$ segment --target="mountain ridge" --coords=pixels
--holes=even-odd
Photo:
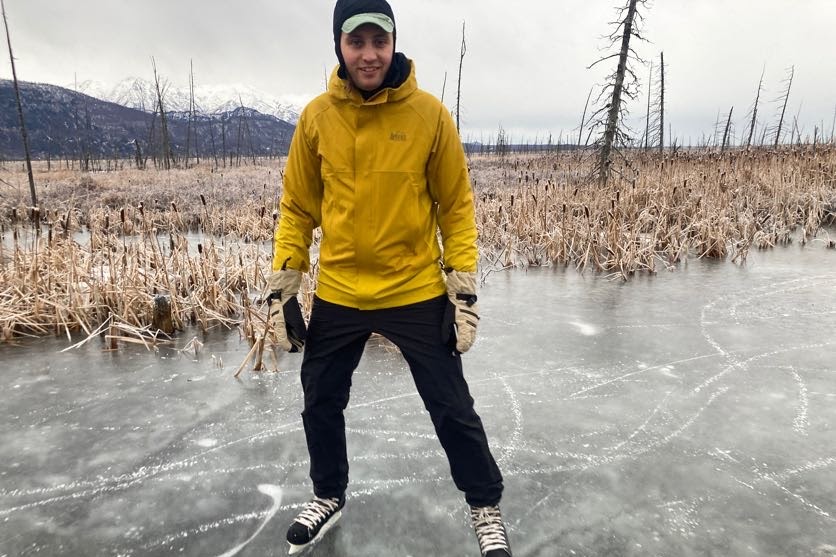
[[[194,96],[196,112],[204,114],[213,114],[230,111],[241,106],[257,110],[263,114],[269,114],[294,125],[298,122],[301,109],[297,104],[249,86],[223,84],[221,85],[197,85],[194,89]],[[157,103],[155,83],[150,80],[137,77],[128,77],[116,83],[88,80],[78,83],[77,91],[98,99],[153,113]],[[188,88],[177,87],[166,81],[161,81],[164,107],[167,111],[186,112],[190,110],[191,99]],[[74,89],[75,85],[64,88]]]
[[[122,105],[51,84],[19,82],[31,154],[34,159],[61,159],[78,161],[88,168],[91,160],[130,158],[143,165],[151,158],[153,163],[165,158],[163,145],[169,144],[169,155],[178,158],[200,156],[238,160],[242,157],[286,155],[295,126],[279,118],[239,104],[233,109],[212,113],[198,113],[191,120],[189,112],[167,111],[168,142],[163,140],[161,120],[158,114]],[[0,158],[18,160],[24,157],[12,80],[0,79]]]

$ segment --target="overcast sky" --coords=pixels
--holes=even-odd
[[[245,84],[302,104],[324,89],[324,79],[336,62],[331,29],[332,0],[5,0],[19,79],[64,85],[89,79],[113,83],[130,76],[151,78],[150,56],[154,56],[160,73],[176,86],[188,83],[189,59],[193,60],[197,84]],[[397,47],[416,63],[419,86],[441,97],[446,72],[445,104],[453,108],[462,23],[466,22],[467,49],[462,76],[462,126],[465,139],[490,138],[502,126],[514,140],[545,141],[549,134],[575,136],[587,95],[616,66],[615,58],[588,71],[587,66],[600,57],[620,0],[391,0],[398,28]],[[733,105],[737,136],[743,135],[761,74],[765,70],[765,88],[760,109],[763,124],[777,120],[778,102],[789,67],[795,65],[795,76],[788,111],[811,136],[816,125],[829,137],[836,107],[836,44],[832,32],[836,19],[836,0],[652,0],[644,10],[643,34],[649,42],[634,45],[639,54],[658,65],[659,52],[664,51],[666,66],[666,118],[681,143],[711,134],[719,112],[725,116]],[[648,67],[635,67],[642,82],[639,100],[629,106],[640,136],[646,111]],[[0,77],[11,78],[11,68],[4,48]]]

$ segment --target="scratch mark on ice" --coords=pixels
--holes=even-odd
[[[278,511],[280,507],[282,498],[282,489],[278,486],[270,484],[261,484],[257,487],[259,491],[272,498],[273,504],[267,513],[263,521],[256,530],[251,537],[232,549],[220,555],[219,557],[233,557],[245,547],[254,539],[256,538],[264,527]]]

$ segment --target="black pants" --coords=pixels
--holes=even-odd
[[[352,373],[358,364],[371,333],[381,334],[400,349],[409,366],[418,391],[430,415],[440,442],[446,452],[455,485],[463,492],[468,503],[476,506],[495,505],[500,501],[503,487],[501,474],[490,452],[481,420],[474,410],[472,398],[462,371],[461,358],[441,342],[441,324],[447,301],[446,296],[396,308],[363,311],[334,304],[315,298],[312,310],[301,370],[304,401],[303,421],[311,463],[310,470],[315,495],[319,497],[343,497],[348,483],[348,463],[346,449],[344,410],[348,404]]]

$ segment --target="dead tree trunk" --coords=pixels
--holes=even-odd
[[[142,155],[142,152],[138,138],[135,138],[133,142],[135,147],[135,162],[137,170],[142,170],[144,167],[144,163]]]
[[[84,108],[84,142],[83,167],[84,171],[89,171],[93,168],[92,145],[93,136],[92,129],[92,124],[89,107],[90,106],[85,95]]]
[[[198,108],[194,98],[194,79],[193,64],[191,70],[190,80],[191,98],[192,116],[193,126],[192,130],[193,134],[195,158],[198,165],[200,164],[200,149],[198,137],[198,127],[197,110]]]
[[[15,95],[19,121],[20,131],[23,144],[29,184],[30,188],[30,195],[32,207],[37,207],[37,198],[32,167],[28,135],[26,130],[21,98],[20,94],[9,31],[5,9],[4,1],[0,0],[0,10],[3,18],[13,78],[13,84]]]
[[[236,167],[241,165],[242,139],[243,141],[243,107],[238,114],[238,123],[236,145]]]
[[[725,151],[728,145],[731,122],[733,110],[734,107],[731,107],[728,116],[723,137],[721,152]]]
[[[158,75],[154,58],[152,56],[152,62],[157,99],[158,108],[161,120],[162,145],[163,153],[163,165],[166,170],[170,170],[172,161],[172,152],[171,145],[163,99],[163,94]]]
[[[665,74],[664,53],[660,52],[660,90],[659,113],[659,151],[661,154],[664,150],[664,119],[665,97]]]
[[[645,133],[644,150],[647,151],[650,145],[650,127],[651,105],[651,96],[653,76],[653,64],[651,59],[649,74],[647,100],[646,126]]]
[[[593,90],[591,87],[589,92],[582,115],[582,118],[580,124],[578,140],[578,147],[580,148],[583,142],[583,138],[582,137],[584,128],[586,124],[586,116],[590,100]]]
[[[777,148],[780,141],[781,133],[787,105],[792,83],[794,76],[794,65],[790,69],[789,75],[787,81],[787,86],[784,93],[781,113],[778,124],[774,142],[774,147]]]
[[[720,118],[721,114],[719,108],[716,117],[712,135],[708,137],[708,140],[706,140],[704,133],[701,147],[707,148],[711,147],[716,149],[719,145],[720,141]],[[690,136],[689,138],[689,145],[690,143]]]
[[[834,114],[832,124],[831,126],[830,143],[832,146],[834,143],[834,138],[836,138],[836,109],[834,109]]]
[[[239,94],[239,102],[244,119],[244,132],[246,133],[250,157],[254,167],[256,164],[256,157],[250,125],[250,117],[249,117]]]
[[[765,70],[764,70],[761,75],[752,112],[752,115],[746,146],[747,151],[751,146],[757,122],[757,115],[759,104],[759,100],[763,85],[763,81]]]
[[[447,74],[445,70],[442,88],[441,97],[441,102],[443,105],[446,90]]]
[[[194,98],[193,87],[193,62],[191,59],[190,62],[189,93],[190,93],[189,110],[187,124],[185,159],[185,168],[188,169],[190,165],[191,153],[191,142],[194,110],[193,109]]]
[[[226,142],[227,134],[227,125],[226,127],[227,119],[227,114],[221,114],[222,148],[222,153],[223,167],[226,168],[227,164],[227,146]]]
[[[216,169],[219,168],[219,165],[215,140],[215,124],[214,117],[210,117],[209,123],[210,137],[212,150],[212,154],[214,159],[214,165]]]
[[[601,149],[599,154],[598,169],[598,178],[601,185],[606,184],[610,174],[612,159],[612,151],[618,127],[625,76],[627,69],[628,56],[630,52],[629,41],[633,34],[633,23],[635,19],[637,0],[629,0],[626,17],[621,23],[624,27],[621,43],[621,48],[618,56],[619,60],[612,92]]]
[[[148,132],[148,137],[146,157],[148,152],[152,153],[152,158],[155,168],[159,168],[158,154],[159,150],[155,146],[155,136],[157,115],[155,110],[150,121]],[[142,168],[146,167],[145,162]]]
[[[465,30],[465,23],[463,20],[462,31],[462,40],[460,54],[460,61],[458,75],[458,77],[456,107],[456,124],[457,132],[460,132],[460,119],[461,97],[461,84],[463,60],[466,53]]]

